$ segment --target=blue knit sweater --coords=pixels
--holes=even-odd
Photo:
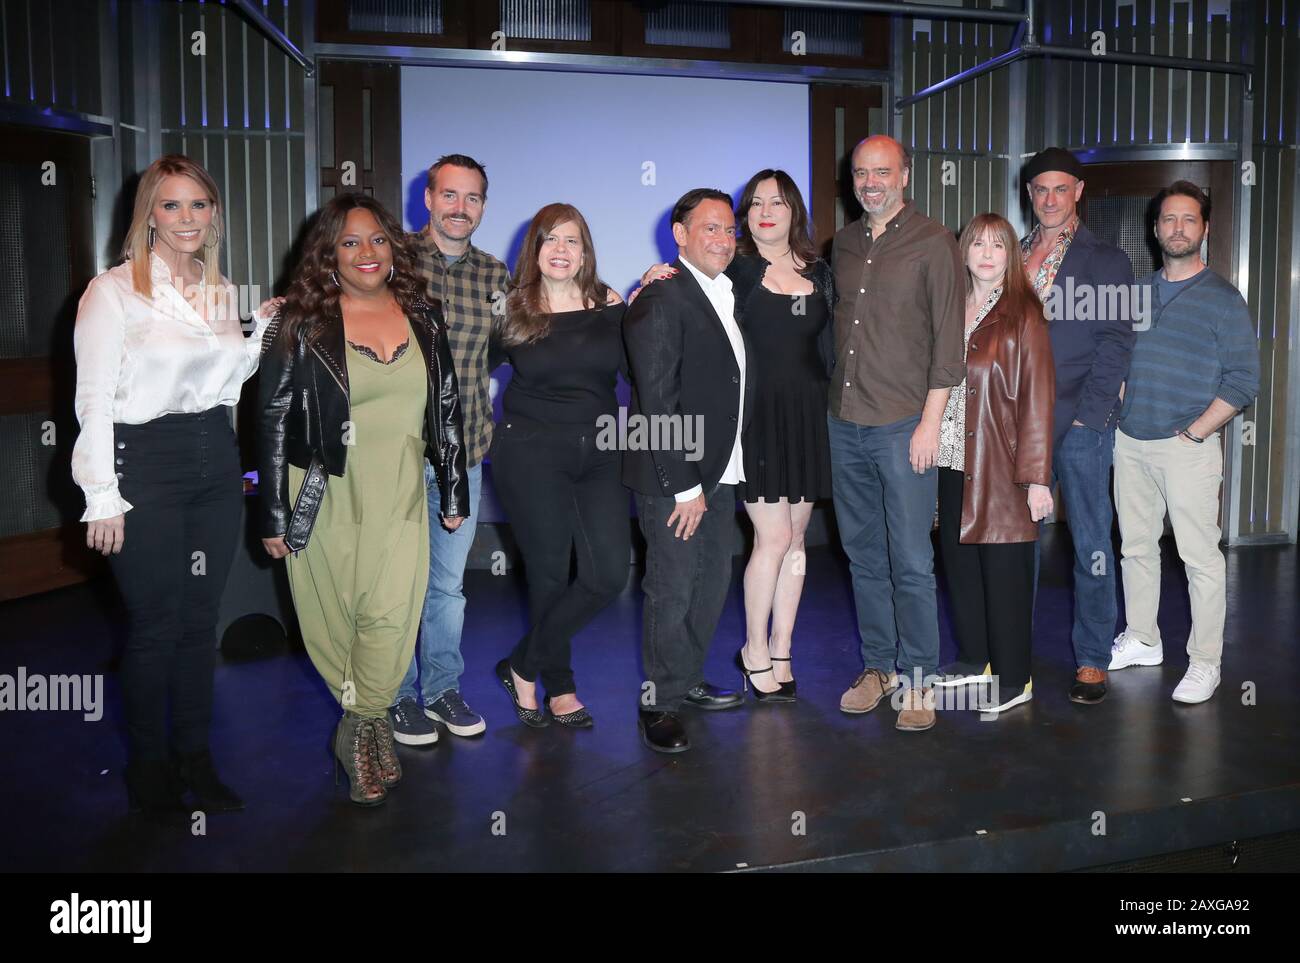
[[[1138,282],[1151,288],[1151,323],[1149,329],[1137,331],[1119,426],[1126,435],[1143,441],[1172,437],[1195,421],[1217,396],[1240,410],[1250,405],[1258,394],[1260,377],[1259,346],[1247,304],[1237,289],[1207,267],[1178,290],[1167,304],[1161,304],[1156,272]]]

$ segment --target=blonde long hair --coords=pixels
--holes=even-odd
[[[123,243],[122,256],[131,262],[133,287],[136,292],[146,297],[152,297],[150,231],[148,220],[158,199],[162,183],[167,177],[178,175],[190,178],[205,192],[213,210],[210,224],[201,257],[204,268],[204,283],[212,288],[222,283],[220,267],[220,246],[224,231],[223,208],[215,180],[203,167],[184,155],[168,154],[156,159],[141,176],[136,193],[131,223]]]

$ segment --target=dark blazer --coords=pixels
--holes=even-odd
[[[835,366],[834,339],[834,315],[835,297],[833,273],[829,264],[820,257],[805,267],[803,274],[814,283],[813,296],[819,296],[824,300],[827,310],[827,323],[818,335],[818,349],[829,377],[833,375]],[[732,279],[738,315],[744,319],[748,304],[759,288],[764,274],[770,263],[760,255],[750,255],[736,254],[725,273]]]
[[[702,420],[702,457],[690,461],[682,450],[627,450],[623,457],[623,484],[645,495],[671,497],[701,484],[706,496],[715,488],[729,460],[737,432],[744,429],[736,417],[741,406],[741,377],[731,343],[710,301],[688,268],[678,259],[671,265],[679,272],[673,277],[644,287],[623,318],[623,333],[631,375],[632,393],[629,415],[629,438],[635,416],[699,416]],[[747,422],[753,404],[753,378],[746,378],[744,415]]]
[[[1101,310],[1093,310],[1094,320],[1080,320],[1073,318],[1073,305],[1069,302],[1067,279],[1073,279],[1076,296],[1082,285],[1133,285],[1132,265],[1124,251],[1099,239],[1081,222],[1052,284],[1059,289],[1060,316],[1053,317],[1048,299],[1044,297],[1056,376],[1056,393],[1054,432],[1055,450],[1059,448],[1074,419],[1097,431],[1105,431],[1118,423],[1120,386],[1127,377],[1135,337],[1134,318],[1118,317],[1100,318]]]
[[[260,375],[259,488],[262,502],[261,531],[265,539],[284,535],[291,549],[305,547],[325,490],[326,475],[343,476],[347,454],[343,424],[350,420],[350,401],[342,317],[327,317],[289,337],[278,316],[266,330]],[[419,300],[409,318],[414,339],[426,363],[428,391],[424,431],[426,455],[436,472],[441,492],[441,512],[445,517],[469,516],[469,492],[458,385],[439,309]],[[309,472],[296,504],[290,501],[287,465],[292,464]]]

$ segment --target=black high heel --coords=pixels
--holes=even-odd
[[[772,692],[764,692],[756,687],[753,692],[756,701],[763,702],[782,703],[795,701],[794,696],[787,694],[782,688]],[[750,670],[745,666],[743,656],[744,647],[737,651],[734,661],[736,666],[742,674],[744,687],[747,691],[750,676],[772,671],[772,666],[757,670]]]
[[[781,691],[793,697],[796,696],[797,689],[796,682],[793,678],[787,682],[780,682],[782,689]],[[774,662],[776,661],[791,662],[791,658],[787,657],[783,658],[773,656],[769,656],[770,660]]]
[[[495,667],[496,676],[506,689],[511,698],[520,721],[533,728],[543,728],[549,726],[549,719],[541,709],[530,709],[522,706],[519,701],[508,657],[499,661]]]

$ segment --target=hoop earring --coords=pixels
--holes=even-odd
[[[390,267],[390,274],[388,278],[388,282],[390,283],[394,280],[395,274],[395,264]]]
[[[331,270],[331,277],[336,287],[342,287],[337,277],[337,273]]]
[[[147,246],[151,252],[155,244],[156,232],[154,227],[150,226],[148,230],[148,235]]]

